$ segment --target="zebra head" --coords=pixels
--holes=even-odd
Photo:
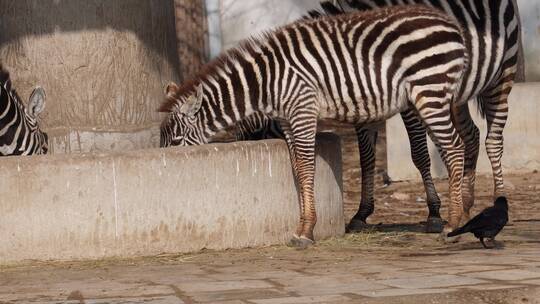
[[[177,146],[186,146],[203,144],[207,142],[200,120],[197,114],[201,108],[203,97],[203,89],[201,84],[197,86],[194,93],[184,96],[180,96],[179,92],[179,88],[175,83],[170,83],[166,88],[166,96],[167,102],[160,110],[168,112],[167,116],[160,126],[160,147]]]
[[[27,124],[31,133],[34,134],[35,141],[33,154],[46,154],[48,151],[48,135],[40,129],[38,121],[39,120],[39,116],[43,111],[45,107],[45,100],[46,96],[45,91],[42,87],[38,86],[32,91],[28,101],[28,105],[25,109],[25,113]]]

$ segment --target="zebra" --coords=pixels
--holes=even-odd
[[[257,112],[236,124],[236,129],[235,136],[237,141],[255,140],[270,139],[284,139],[285,136],[278,121],[271,118],[271,117],[260,112]]]
[[[337,0],[335,5],[327,1],[321,3],[323,14],[334,15],[356,10],[360,11],[396,5],[408,5],[423,4],[439,9],[456,19],[464,29],[467,43],[467,48],[471,58],[471,64],[464,76],[462,88],[458,96],[461,103],[473,99],[477,99],[481,115],[486,119],[488,131],[485,144],[492,168],[494,181],[494,197],[505,195],[501,159],[503,152],[503,131],[508,115],[508,96],[512,88],[517,71],[517,64],[522,51],[520,40],[520,25],[518,17],[518,9],[514,0],[402,0],[398,1],[384,0]],[[426,228],[426,232],[440,232],[444,226],[439,211],[441,203],[432,179],[430,169],[431,165],[426,142],[426,130],[413,109],[407,109],[400,113],[409,136],[412,160],[422,177],[426,194],[429,213]],[[349,231],[358,231],[365,227],[367,217],[374,212],[374,197],[375,145],[376,131],[364,128],[356,129],[357,133],[362,171],[362,192],[359,208],[345,229]],[[453,110],[455,119],[466,147],[463,190],[464,222],[470,218],[470,210],[474,203],[475,170],[479,151],[479,132],[470,115],[468,106],[465,104]],[[310,10],[308,18],[318,18],[322,13]]]
[[[12,87],[9,73],[0,63],[0,156],[19,155],[46,154],[48,151],[48,135],[39,128],[38,117],[45,107],[45,92],[43,88],[37,86],[31,93],[28,103],[28,107],[25,107],[16,91]]]
[[[461,190],[464,156],[464,145],[452,121],[450,113],[454,95],[460,90],[459,84],[468,64],[468,55],[461,27],[445,14],[437,10],[423,6],[389,8],[296,22],[248,40],[208,64],[199,75],[181,86],[171,83],[166,88],[166,100],[159,110],[168,113],[160,128],[161,147],[176,145],[183,146],[204,144],[217,132],[259,112],[279,119],[290,152],[292,169],[300,191],[300,220],[290,243],[295,246],[304,247],[314,243],[313,230],[316,220],[314,201],[315,137],[318,120],[331,120],[362,126],[382,121],[404,110],[411,102],[441,149],[441,155],[448,167],[451,206],[448,230],[458,227],[462,214]]]

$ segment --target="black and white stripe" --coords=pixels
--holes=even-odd
[[[464,146],[451,120],[451,104],[460,89],[459,84],[467,65],[467,50],[461,28],[450,18],[439,11],[422,6],[392,8],[300,21],[273,31],[256,40],[252,39],[208,65],[203,73],[182,87],[171,84],[167,87],[167,101],[161,109],[170,113],[161,127],[162,146],[204,144],[215,133],[258,112],[279,119],[289,147],[293,169],[301,191],[301,216],[294,243],[301,246],[311,243],[316,217],[314,203],[314,156],[315,136],[318,120],[335,120],[355,125],[359,127],[384,120],[404,110],[412,103],[421,119],[428,127],[441,148],[441,153],[450,173],[451,229],[458,226],[462,211],[461,192]]]
[[[38,115],[43,111],[45,104],[45,91],[40,87],[35,88],[31,94],[27,107],[25,107],[17,93],[12,87],[9,74],[0,64],[0,156],[17,155],[46,154],[48,149],[48,138],[46,133],[40,130],[38,122]]]
[[[256,140],[279,138],[285,138],[285,136],[278,121],[260,112],[257,112],[236,124],[236,131],[235,133],[237,141]]]

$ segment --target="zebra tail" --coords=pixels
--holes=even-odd
[[[448,237],[452,237],[465,233],[469,232],[466,225],[455,230],[448,233],[447,236]]]

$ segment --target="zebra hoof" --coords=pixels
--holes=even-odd
[[[367,223],[365,221],[352,218],[348,225],[346,225],[345,232],[348,233],[353,233],[362,231],[368,227]]]
[[[445,227],[439,235],[438,239],[443,243],[447,244],[456,243],[460,241],[461,236],[449,237],[446,235],[453,230],[449,227]]]
[[[307,248],[314,244],[314,241],[308,238],[304,237],[303,236],[299,237],[295,235],[290,241],[287,246],[303,249]]]
[[[442,219],[439,217],[428,217],[425,228],[426,233],[439,233],[443,232],[444,227],[444,223]]]

